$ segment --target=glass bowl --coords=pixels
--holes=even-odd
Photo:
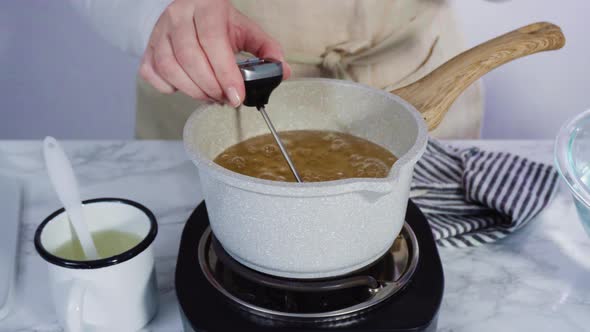
[[[559,131],[555,142],[554,151],[555,163],[558,171],[572,193],[577,211],[586,232],[590,237],[590,110],[587,110],[566,122]]]

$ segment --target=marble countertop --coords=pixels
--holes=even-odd
[[[439,316],[439,331],[457,332],[470,331],[590,331],[590,241],[578,220],[572,200],[566,188],[561,184],[557,195],[549,207],[525,228],[498,243],[470,249],[440,249],[445,275],[445,289],[443,303]],[[174,270],[180,235],[185,221],[196,205],[202,200],[196,168],[187,160],[180,142],[142,141],[119,142],[105,141],[66,141],[64,145],[74,164],[79,180],[83,198],[112,197],[128,198],[144,204],[156,214],[160,228],[155,244],[157,275],[161,299],[160,312],[148,327],[148,331],[182,331],[173,284]],[[15,303],[12,311],[0,324],[0,331],[62,331],[56,320],[49,293],[46,266],[34,249],[33,236],[37,225],[49,214],[60,207],[45,172],[41,151],[41,143],[37,141],[0,141],[0,174],[20,178],[24,184],[24,196],[19,245]],[[476,145],[485,149],[507,151],[547,163],[552,162],[552,141],[455,141],[454,145]]]

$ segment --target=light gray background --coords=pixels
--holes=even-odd
[[[134,125],[135,76],[138,60],[125,55],[102,40],[78,17],[65,0],[1,0],[0,5],[0,139],[37,139],[49,134],[64,139],[132,138]],[[590,10],[590,1],[582,0],[557,1],[551,0],[515,0],[497,3],[480,0],[453,0],[459,22],[464,29],[468,45],[473,45],[522,25],[539,20],[547,20],[558,24],[563,28],[568,40],[566,48],[561,51],[537,55],[511,63],[487,75],[484,80],[486,91],[486,112],[484,120],[483,138],[552,138],[563,121],[589,107],[587,90],[590,82],[590,58],[587,33],[590,23],[585,23],[585,17]]]

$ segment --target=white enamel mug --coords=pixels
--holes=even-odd
[[[51,214],[41,223],[36,232],[34,242],[39,255],[48,263],[49,273],[49,281],[58,318],[67,331],[73,332],[86,331],[137,331],[147,324],[154,316],[158,307],[157,301],[158,297],[154,264],[153,243],[157,233],[157,224],[154,214],[141,204],[126,199],[112,198],[102,198],[84,201],[83,212],[91,232],[114,230],[137,235],[142,239],[139,244],[120,254],[113,256],[90,261],[75,261],[62,258],[54,255],[56,249],[72,239],[73,234],[66,214],[63,208]]]

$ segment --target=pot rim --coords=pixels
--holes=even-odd
[[[227,184],[244,190],[280,196],[321,196],[336,195],[356,191],[365,191],[381,193],[386,193],[390,192],[402,168],[416,163],[424,152],[428,139],[428,129],[424,120],[414,106],[400,97],[392,93],[374,88],[364,84],[343,80],[323,78],[296,78],[285,81],[280,85],[287,85],[310,81],[357,88],[382,96],[402,105],[414,119],[417,127],[416,139],[412,147],[395,162],[387,177],[383,178],[353,178],[330,181],[300,183],[275,181],[256,178],[240,174],[226,169],[216,164],[209,158],[203,155],[188,139],[193,131],[193,125],[197,120],[212,104],[206,104],[195,109],[186,122],[183,132],[183,141],[186,153],[197,166],[200,172],[206,172]]]

